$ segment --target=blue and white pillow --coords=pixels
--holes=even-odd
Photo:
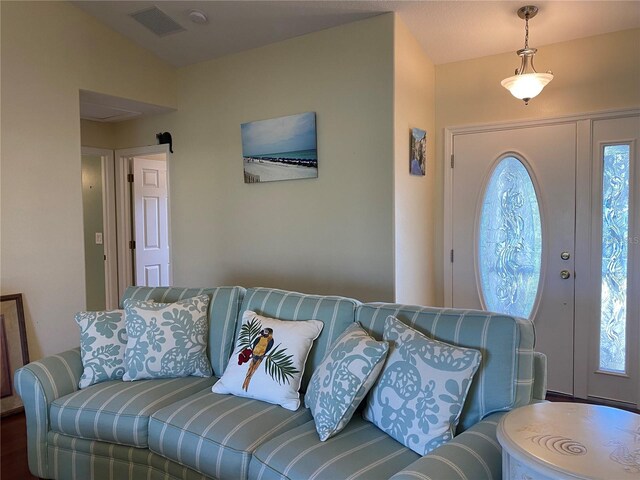
[[[209,324],[207,312],[209,303],[209,295],[202,295],[172,303],[160,303],[131,299],[124,300],[126,330],[128,339],[125,357],[125,371],[123,381],[129,381],[154,378],[172,378],[190,376],[208,377],[212,375],[212,368],[206,354]]]
[[[404,324],[393,316],[389,316],[385,322],[383,338],[389,342],[389,355],[378,380],[370,391],[363,417],[404,445],[420,455],[425,455],[432,450],[452,439],[473,377],[481,362],[481,353],[474,349],[459,347],[431,339]]]
[[[121,380],[125,371],[124,362],[127,338],[122,309],[112,311],[88,312],[78,312],[74,318],[80,329],[80,338],[81,356],[83,367],[83,372],[79,382],[79,388],[81,389],[97,383],[109,380]]]
[[[339,432],[345,427],[377,378],[382,368],[388,352],[388,343],[374,340],[358,323],[352,323],[334,343],[330,351],[313,373],[305,397],[305,406],[310,409],[321,441],[325,441]]]

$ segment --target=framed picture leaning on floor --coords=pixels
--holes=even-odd
[[[0,299],[0,372],[1,394],[0,393],[1,417],[22,411],[23,407],[21,400],[17,393],[13,384],[13,378],[16,370],[29,363],[24,310],[21,293],[9,295],[2,295]]]

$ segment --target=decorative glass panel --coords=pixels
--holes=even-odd
[[[513,156],[502,159],[496,167],[488,183],[482,205],[479,235],[479,267],[482,293],[487,310],[526,318],[530,317],[538,292],[541,266],[542,246],[542,234],[539,204],[531,177],[522,162]]]
[[[611,145],[604,147],[603,164],[602,221],[602,263],[600,341],[600,369],[618,372],[625,372],[627,285],[627,271],[629,216],[630,145]]]

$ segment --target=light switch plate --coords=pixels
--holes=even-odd
[[[103,236],[102,232],[96,232],[95,235],[95,244],[98,245],[102,245],[103,243]]]

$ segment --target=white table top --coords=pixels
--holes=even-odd
[[[503,417],[498,427],[498,439],[511,455],[529,465],[533,464],[551,478],[582,478],[612,480],[620,479],[631,480],[640,480],[640,415],[610,407],[573,403],[541,403],[518,408]]]

